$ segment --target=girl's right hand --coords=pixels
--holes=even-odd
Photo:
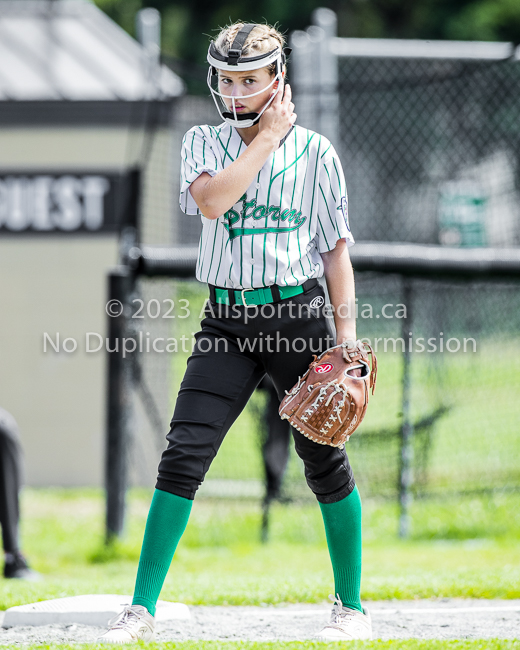
[[[292,98],[291,86],[280,81],[275,97],[270,105],[262,115],[259,121],[259,132],[271,135],[278,145],[279,141],[283,139],[295,122],[297,115],[294,111],[294,105],[291,100]]]

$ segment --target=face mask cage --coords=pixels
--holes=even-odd
[[[246,128],[255,124],[272,102],[276,93],[273,87],[276,82],[282,80],[283,74],[283,67],[291,50],[287,48],[283,49],[277,48],[269,52],[254,57],[242,57],[242,51],[249,34],[257,26],[254,24],[245,24],[237,34],[226,55],[221,55],[212,41],[208,51],[207,60],[210,66],[208,72],[207,83],[219,114],[223,120],[235,127]],[[261,69],[275,63],[275,75],[269,84],[261,90],[247,95],[228,95],[220,91],[218,72],[243,72]],[[267,102],[258,113],[237,113],[236,104],[242,99],[254,97],[264,92],[270,88],[273,89]]]
[[[217,109],[222,119],[233,126],[241,128],[246,128],[256,123],[271,104],[276,94],[276,90],[273,87],[277,81],[281,81],[282,77],[282,71],[278,65],[278,71],[267,86],[254,93],[243,95],[228,95],[220,91],[218,70],[211,65],[208,71],[207,82]],[[236,111],[236,104],[264,93],[271,87],[272,91],[268,100],[258,113],[241,113]]]

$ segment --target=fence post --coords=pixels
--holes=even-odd
[[[329,139],[335,147],[339,147],[339,108],[338,85],[338,60],[331,47],[333,39],[337,36],[337,17],[335,12],[330,9],[321,7],[314,10],[311,18],[313,25],[318,27],[320,31],[316,35],[317,75],[312,82],[318,85],[314,92],[318,92],[317,101],[317,120],[316,131]],[[307,30],[311,33],[312,27]]]
[[[144,73],[148,83],[146,91],[147,99],[157,99],[160,95],[160,86],[161,64],[160,60],[161,48],[161,13],[155,8],[148,7],[139,10],[136,15],[136,31],[138,39],[142,46],[142,53]]]
[[[108,274],[108,299],[106,308],[108,321],[107,362],[107,394],[105,480],[106,496],[106,544],[123,532],[125,513],[125,501],[127,485],[127,466],[130,419],[132,373],[131,358],[123,358],[122,341],[127,331],[126,320],[134,279],[133,274],[127,266],[117,266]]]
[[[319,8],[312,13],[312,24],[305,31],[297,30],[291,34],[290,43],[293,50],[290,61],[290,82],[293,87],[294,98],[298,117],[298,123],[325,136],[337,147],[339,146],[338,60],[331,47],[332,41],[337,35],[337,16],[331,9]]]
[[[316,130],[316,86],[312,89],[313,73],[316,63],[313,43],[307,31],[297,30],[291,34],[290,41],[292,52],[289,62],[289,82],[293,90],[293,96],[298,116],[298,123],[305,128]]]
[[[413,288],[411,279],[403,279],[403,303],[406,307],[406,317],[402,322],[401,336],[404,342],[402,386],[402,415],[400,461],[399,486],[399,504],[400,508],[399,525],[399,538],[409,538],[411,526],[409,509],[412,499],[411,489],[413,484],[413,424],[411,416],[411,352],[409,344],[409,334],[413,326]]]

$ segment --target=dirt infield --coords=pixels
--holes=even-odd
[[[417,638],[422,639],[437,639],[490,638],[517,639],[520,635],[520,600],[481,600],[443,599],[438,600],[404,601],[382,601],[365,603],[372,615],[374,638],[389,639]],[[255,607],[190,607],[192,620],[158,624],[156,640],[160,642],[190,640],[278,640],[283,641],[312,639],[327,620],[330,609],[327,604],[317,605],[298,605]],[[101,629],[80,625],[64,626],[52,625],[39,627],[18,627],[0,630],[0,645],[36,643],[92,642]]]

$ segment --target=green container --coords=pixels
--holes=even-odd
[[[481,189],[476,183],[465,181],[446,182],[441,188],[439,200],[439,242],[444,245],[464,247],[487,246],[486,221],[487,197],[483,194]]]

